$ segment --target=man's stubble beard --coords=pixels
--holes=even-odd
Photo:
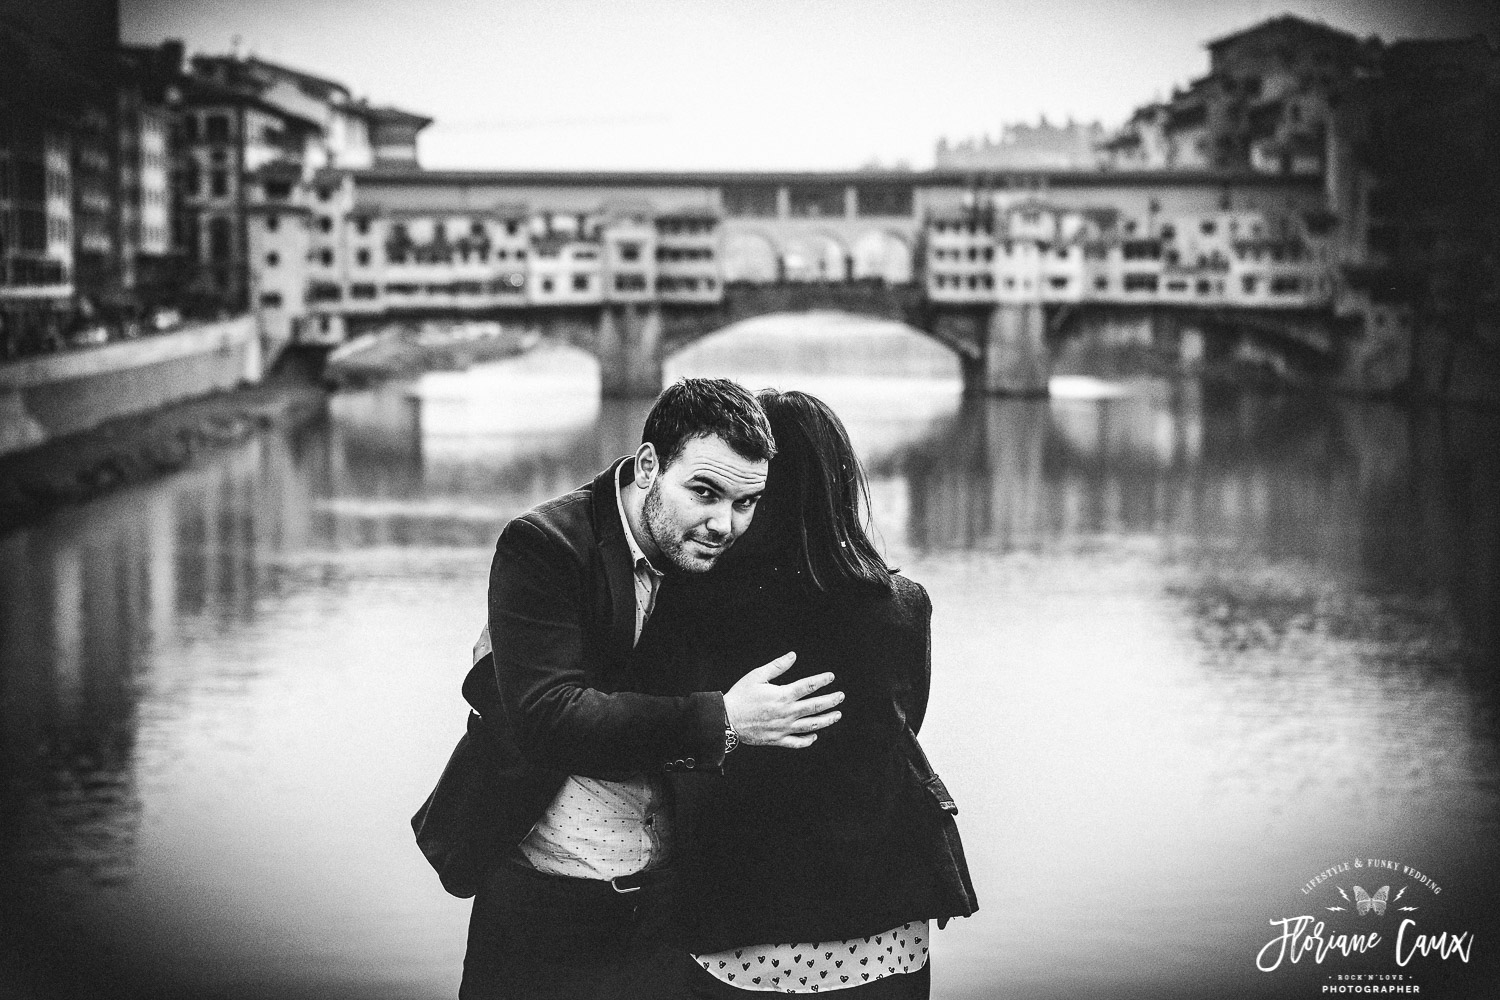
[[[646,533],[673,570],[685,573],[704,573],[711,569],[717,560],[687,559],[687,543],[673,525],[661,497],[661,479],[659,475],[650,485],[643,506],[643,526]],[[729,547],[730,539],[726,538],[724,548],[720,550],[720,554]]]

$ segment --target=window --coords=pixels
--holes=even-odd
[[[209,239],[210,259],[218,261],[228,260],[231,255],[232,231],[230,220],[222,217],[217,217],[210,220],[209,225]]]
[[[318,224],[320,232],[328,233],[332,231],[333,227],[333,219],[328,216],[323,216],[319,218]]]
[[[1049,278],[1049,284],[1053,289],[1064,290],[1069,286],[1069,278],[1065,276],[1053,276]]]
[[[1302,290],[1301,280],[1296,275],[1280,275],[1272,278],[1270,285],[1271,294],[1296,294]]]
[[[648,286],[646,276],[642,274],[620,274],[615,276],[614,286],[617,291],[648,291]]]
[[[1109,283],[1107,278],[1103,276],[1095,277],[1094,285],[1095,289],[1101,291],[1107,290]]]
[[[209,114],[206,119],[206,136],[209,142],[227,142],[230,138],[229,118],[223,114]]]
[[[275,252],[270,252],[266,254],[265,261],[267,267],[275,267],[279,265],[279,254]]]
[[[356,220],[355,226],[356,230],[359,235],[368,235],[370,230],[370,220],[367,218],[360,218]]]
[[[367,300],[376,298],[376,285],[368,283],[358,283],[350,286],[350,298]]]
[[[197,142],[200,136],[199,121],[197,115],[189,113],[183,115],[182,122],[182,131],[184,139],[188,142]]]
[[[370,253],[368,249],[359,249],[356,254],[356,261],[359,266],[368,266],[370,263]]]
[[[184,169],[182,176],[182,182],[185,192],[195,197],[201,193],[201,182],[200,169],[196,160],[189,159]]]
[[[620,259],[626,262],[635,262],[639,260],[641,255],[641,244],[632,242],[622,242],[618,244]]]
[[[280,293],[276,292],[270,292],[260,295],[260,306],[263,308],[279,308],[282,304],[282,297]]]
[[[284,181],[275,181],[269,180],[265,182],[264,188],[266,197],[272,200],[285,200],[290,197],[291,190],[291,186],[290,182]]]
[[[319,201],[328,201],[332,196],[332,189],[320,187],[316,190],[316,195]]]
[[[723,206],[726,214],[733,217],[775,217],[778,213],[778,190],[775,185],[765,184],[729,184],[722,189]]]
[[[904,185],[861,185],[856,188],[856,213],[860,216],[910,217],[914,211],[914,199],[912,187]]]
[[[1258,284],[1258,277],[1255,275],[1244,275],[1242,278],[1242,289],[1247,294],[1255,294]]]
[[[590,280],[587,275],[579,274],[575,274],[572,279],[572,287],[574,291],[581,292],[585,292],[589,290],[590,286]]]
[[[790,216],[801,218],[834,218],[843,216],[845,207],[844,190],[841,186],[816,184],[788,186]]]
[[[228,195],[228,175],[227,171],[221,170],[213,170],[210,175],[210,194],[217,197],[222,197]]]
[[[332,266],[334,262],[334,254],[332,250],[324,249],[319,253],[319,261],[325,266]]]
[[[548,277],[541,280],[541,290],[544,292],[549,293],[553,291],[554,287],[554,282],[552,278]]]
[[[1155,274],[1143,273],[1125,274],[1123,283],[1124,291],[1156,292],[1158,284],[1158,278]]]

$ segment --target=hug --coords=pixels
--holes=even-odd
[[[924,588],[890,568],[869,538],[865,476],[840,419],[808,393],[764,391],[757,397],[727,379],[683,379],[663,391],[646,419],[640,447],[587,484],[513,519],[500,534],[490,574],[488,625],[463,688],[471,709],[468,728],[436,787],[412,821],[419,844],[451,893],[474,897],[461,998],[737,997],[759,992],[928,997],[932,925],[976,912],[977,902],[953,816],[958,810],[916,742],[929,699],[931,605]]]

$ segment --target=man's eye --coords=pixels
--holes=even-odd
[[[743,510],[749,510],[754,508],[758,501],[758,497],[752,497],[739,500],[734,503],[736,507]]]
[[[706,499],[711,499],[714,495],[712,490],[706,487],[701,486],[697,486],[691,488],[694,493],[701,498]]]

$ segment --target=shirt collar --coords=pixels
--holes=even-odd
[[[644,565],[647,571],[657,576],[664,575],[653,566],[638,544],[626,514],[623,499],[623,492],[627,487],[625,472],[627,465],[631,463],[632,459],[623,459],[616,468],[615,482],[616,486],[615,492],[618,510],[631,558],[632,567],[638,568]]]

